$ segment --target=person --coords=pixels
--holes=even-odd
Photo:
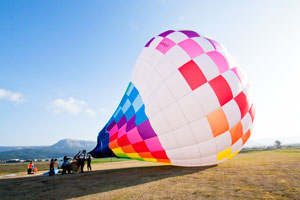
[[[67,159],[66,170],[68,173],[69,174],[71,174],[71,165],[69,159]]]
[[[67,158],[68,157],[64,156],[64,160],[62,166],[62,170],[63,168],[62,174],[66,174],[66,170],[67,166],[66,168],[67,162]]]
[[[50,167],[49,176],[51,176],[55,174],[54,171],[54,167],[55,163],[54,159],[51,159],[50,163]]]
[[[67,171],[69,175],[70,173],[71,175],[71,167],[69,162],[69,158],[68,160],[67,156],[64,156],[64,161],[62,167],[63,169],[62,174],[66,174]]]
[[[34,173],[34,166],[33,161],[30,161],[29,165],[28,166],[28,174],[30,174]]]
[[[85,155],[86,151],[84,149],[83,152],[80,156],[79,158],[81,158],[79,160],[81,168],[81,172],[82,174],[84,170],[85,158],[86,160]]]
[[[87,161],[87,169],[88,171],[92,171],[91,164],[91,155],[89,155]]]

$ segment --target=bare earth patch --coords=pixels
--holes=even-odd
[[[96,164],[92,166],[94,171],[81,174],[61,175],[57,175],[52,177],[46,176],[29,176],[22,173],[10,178],[5,177],[0,178],[0,199],[92,199],[206,199],[300,199],[300,150],[282,150],[280,151],[274,151],[256,152],[239,154],[231,160],[217,166],[194,168],[186,168],[162,165],[154,163],[135,161],[127,161]]]

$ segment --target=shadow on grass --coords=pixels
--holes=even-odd
[[[115,190],[138,185],[171,177],[174,177],[198,172],[215,166],[203,167],[189,168],[170,166],[153,166],[149,167],[137,167],[94,171],[81,174],[57,175],[52,177],[46,176],[27,177],[8,179],[0,179],[0,199],[39,199],[43,198],[52,199],[63,199],[83,196]]]

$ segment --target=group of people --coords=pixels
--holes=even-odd
[[[84,149],[83,152],[80,152],[73,158],[77,160],[77,165],[79,168],[80,165],[80,170],[82,174],[84,171],[84,166],[86,161],[87,163],[87,169],[88,171],[92,171],[91,162],[91,155],[86,156],[86,152]],[[64,156],[63,162],[61,166],[62,170],[62,174],[71,174],[72,163],[71,163],[73,159],[71,157],[71,159],[66,156]],[[49,176],[55,175],[55,161],[56,163],[57,159],[51,159],[50,162],[49,168],[50,168],[49,172]],[[28,171],[27,169],[28,174],[33,174],[37,169],[38,168],[34,167],[33,161],[30,161],[29,165],[28,166]],[[75,168],[77,169],[72,169],[76,171],[77,171],[78,168]]]
[[[87,158],[83,155],[85,154],[81,154],[79,157],[80,166],[81,168],[81,174],[82,172],[83,174],[84,170],[85,161],[87,161],[87,169],[88,171],[92,171],[91,162],[91,157],[89,154]]]
[[[78,159],[77,159],[80,165],[81,169],[81,173],[85,172],[84,171],[85,160],[86,162],[87,160],[87,169],[88,171],[92,171],[91,162],[91,157],[89,154],[87,158],[83,155],[84,156],[80,155]],[[65,155],[63,160],[62,167],[62,174],[71,174],[71,163],[70,159],[66,156]],[[55,174],[54,168],[56,160],[58,159],[51,159],[50,163],[50,167],[49,176],[51,176]]]
[[[87,160],[87,166],[88,172],[90,169],[90,171],[92,170],[91,165],[91,155],[86,153],[86,150],[82,150],[84,151],[80,151],[74,156],[74,160],[75,159],[77,160],[77,164],[79,165],[81,169],[81,173],[85,172],[84,171],[85,160],[86,162]]]

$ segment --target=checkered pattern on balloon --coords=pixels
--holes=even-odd
[[[146,44],[137,60],[131,81],[117,109],[107,124],[98,135],[98,145],[91,153],[96,157],[105,157],[114,156],[181,166],[201,166],[218,164],[231,158],[239,152],[249,138],[252,131],[255,112],[252,100],[252,90],[245,74],[238,65],[237,61],[229,54],[225,48],[215,41],[188,30],[180,31],[169,30],[153,38]]]

